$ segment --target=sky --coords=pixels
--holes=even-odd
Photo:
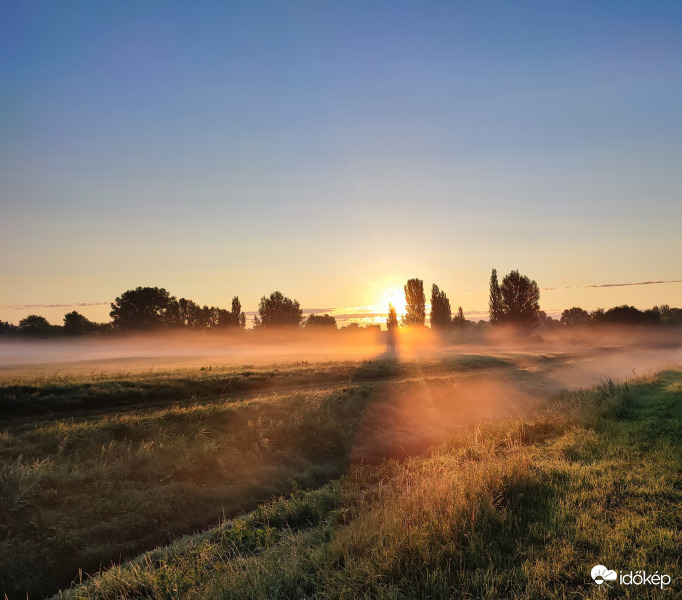
[[[108,321],[109,301],[136,286],[159,286],[203,304],[227,307],[235,294],[248,312],[256,309],[260,297],[276,290],[299,300],[303,309],[328,309],[345,316],[383,311],[410,276],[438,285],[470,318],[481,319],[487,309],[487,285],[493,266],[501,276],[515,268],[539,282],[542,308],[552,315],[575,305],[589,310],[626,303],[645,308],[658,304],[682,305],[682,2],[398,2],[137,2],[37,2],[12,0],[0,4],[0,319],[16,323],[28,314],[41,314],[57,325],[71,309],[99,321]]]

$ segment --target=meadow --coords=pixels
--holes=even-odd
[[[38,598],[56,594],[64,598],[384,598],[445,597],[504,598],[622,596],[623,590],[596,589],[588,574],[594,563],[678,573],[681,512],[682,371],[670,370],[621,383],[605,380],[595,387],[565,390],[567,372],[581,382],[575,356],[562,352],[488,352],[425,360],[303,361],[269,365],[215,365],[154,371],[44,374],[31,372],[3,377],[0,393],[0,509],[0,589],[11,598]],[[632,589],[632,597],[646,597],[652,590]]]

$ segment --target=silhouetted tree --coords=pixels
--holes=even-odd
[[[202,320],[201,307],[194,302],[185,298],[181,298],[175,302],[171,302],[168,308],[165,319],[167,322],[182,328],[188,328],[192,329],[199,328]]]
[[[659,307],[655,306],[654,308],[644,310],[643,313],[645,318],[645,322],[650,325],[660,325],[662,321],[662,316]]]
[[[275,291],[269,297],[263,296],[260,301],[259,306],[259,316],[254,317],[254,327],[262,327],[266,328],[277,327],[296,327],[300,326],[302,319],[302,312],[298,301],[285,297],[280,291]]]
[[[601,321],[606,324],[628,324],[633,325],[646,323],[647,319],[646,315],[633,306],[621,305],[610,309],[605,312]]]
[[[386,323],[387,327],[387,352],[392,355],[395,351],[396,345],[396,337],[398,326],[398,320],[396,310],[392,303],[389,302],[389,309]]]
[[[406,311],[403,317],[403,324],[407,326],[424,326],[426,316],[424,288],[422,280],[416,278],[409,279],[404,287],[406,302]]]
[[[451,309],[450,302],[445,292],[440,290],[436,284],[432,284],[430,323],[433,329],[445,329],[449,327],[451,323]]]
[[[111,304],[112,309],[110,313],[115,328],[122,330],[152,330],[176,323],[175,299],[165,289],[156,287],[139,287],[133,290],[126,291]]]
[[[498,281],[496,269],[492,269],[490,281],[489,306],[489,315],[491,324],[496,324],[501,322],[503,316],[502,293]]]
[[[242,310],[241,304],[239,300],[238,296],[234,296],[232,300],[231,318],[230,321],[231,326],[235,326],[244,329],[246,320],[245,314]]]
[[[540,293],[536,282],[521,274],[516,269],[505,276],[500,287],[501,299],[501,314],[497,315],[495,323],[509,324],[519,327],[532,327],[538,324],[539,301]],[[493,293],[493,277],[491,277],[491,306]],[[494,275],[496,280],[496,271]]]
[[[399,324],[398,325],[398,320],[396,310],[392,303],[389,302],[389,310],[386,323],[388,329],[397,329]]]
[[[7,337],[11,336],[18,330],[17,326],[5,321],[0,321],[0,336]]]
[[[465,328],[467,324],[461,305],[458,309],[457,313],[453,319],[452,323],[454,327],[459,328]]]
[[[594,325],[598,325],[604,323],[605,310],[602,308],[598,308],[590,313],[590,323]]]
[[[590,323],[591,317],[587,311],[579,307],[572,307],[574,308],[563,310],[560,321],[563,326],[569,327],[586,325]]]
[[[332,328],[336,329],[337,325],[335,317],[326,313],[322,315],[312,314],[308,316],[305,322],[305,327],[308,328],[312,327],[313,328]]]
[[[98,326],[97,324],[89,320],[83,315],[75,311],[65,314],[64,319],[63,330],[66,335],[77,336],[88,334],[97,330]]]
[[[678,308],[672,308],[668,305],[662,305],[658,307],[661,318],[661,324],[667,326],[671,326],[682,325],[682,309]]]
[[[19,321],[18,331],[22,335],[33,337],[46,337],[53,332],[53,326],[44,317],[37,315],[30,315]]]
[[[539,326],[545,329],[550,329],[555,328],[561,326],[560,321],[550,316],[543,310],[538,310],[538,322]]]

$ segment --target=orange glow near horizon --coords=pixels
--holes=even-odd
[[[404,315],[406,302],[404,291],[402,288],[392,288],[387,290],[383,294],[383,299],[379,308],[388,314],[389,307],[389,303],[393,305],[399,318]]]

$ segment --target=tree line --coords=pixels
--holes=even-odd
[[[95,323],[76,311],[66,313],[62,326],[52,325],[41,315],[30,315],[21,320],[18,326],[0,320],[0,335],[29,337],[76,336],[116,332],[146,332],[162,330],[243,330],[246,326],[246,318],[237,295],[232,298],[230,309],[198,304],[186,298],[177,299],[164,288],[152,287],[138,287],[123,293],[111,302],[110,323]],[[625,305],[589,312],[577,306],[563,311],[558,321],[540,309],[540,291],[536,282],[515,269],[498,281],[497,270],[492,269],[489,287],[489,321],[480,321],[476,324],[466,319],[460,305],[453,316],[449,296],[434,283],[431,288],[429,321],[432,329],[442,331],[471,327],[510,326],[524,330],[540,327],[570,327],[594,325],[649,325],[682,326],[682,309],[663,305],[642,311],[632,306]],[[276,291],[260,299],[258,313],[253,320],[254,329],[301,327],[313,329],[338,329],[335,316],[328,314],[311,314],[305,317],[298,301]],[[396,308],[389,302],[386,324],[389,331],[399,327],[426,327],[427,310],[423,279],[413,278],[407,281],[404,288],[406,302],[403,317],[399,323]],[[352,323],[341,329],[359,329],[360,325]],[[378,324],[364,327],[378,329]]]
[[[246,326],[246,316],[242,309],[238,296],[233,296],[230,309],[198,304],[186,298],[177,299],[164,288],[152,287],[139,287],[123,293],[111,302],[110,323],[95,323],[76,311],[65,314],[62,326],[51,325],[45,317],[38,315],[30,315],[21,320],[17,326],[0,320],[0,334],[6,337],[16,335],[26,337],[77,336],[101,333],[124,332],[147,332],[163,330],[243,330]],[[338,328],[335,316],[328,314],[311,314],[305,317],[298,301],[287,297],[275,290],[270,296],[263,296],[259,304],[258,315],[254,317],[254,329],[267,329],[288,327],[325,328]],[[357,329],[362,327],[354,323],[342,328]],[[370,325],[361,328],[379,330],[379,325]]]
[[[591,325],[649,325],[682,326],[682,309],[661,305],[642,311],[630,305],[617,306],[607,310],[600,308],[590,312],[578,307],[564,310],[559,320],[552,318],[540,309],[540,291],[536,282],[514,269],[499,282],[496,268],[492,270],[489,285],[489,320],[474,323],[465,319],[461,305],[453,317],[450,301],[445,293],[436,284],[432,284],[431,297],[430,324],[432,329],[443,330],[466,327],[509,326],[524,330],[537,328],[568,327]],[[426,325],[426,299],[423,280],[415,278],[407,281],[404,290],[406,301],[405,312],[400,324],[394,307],[390,302],[386,324],[389,330],[400,326],[409,327],[422,327]]]

